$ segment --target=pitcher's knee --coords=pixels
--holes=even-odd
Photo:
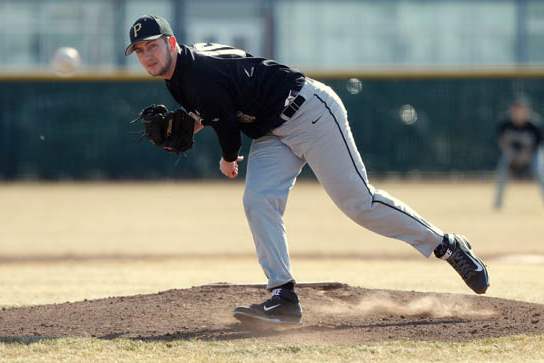
[[[370,211],[372,207],[372,198],[369,194],[368,196],[361,194],[353,196],[344,199],[337,202],[338,207],[340,208],[345,215],[354,220],[357,220]]]
[[[282,215],[285,208],[285,200],[287,199],[280,196],[275,195],[271,193],[255,191],[251,191],[245,190],[243,198],[243,203],[245,212],[247,216],[261,214],[265,215],[271,211],[279,212]]]
[[[388,193],[382,190],[376,189],[369,185],[373,193],[361,194],[343,200],[338,204],[343,213],[351,219],[362,226],[366,226],[367,223],[373,223],[377,220],[383,219],[390,209],[401,208],[401,202],[397,200]]]
[[[244,193],[243,198],[243,204],[246,214],[249,214],[251,211],[259,202],[258,198],[253,193],[246,190]]]

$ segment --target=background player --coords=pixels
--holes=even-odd
[[[501,153],[497,168],[497,181],[494,207],[498,209],[502,207],[504,191],[507,183],[510,176],[523,176],[529,170],[538,181],[544,199],[544,157],[542,147],[543,139],[542,132],[539,126],[540,117],[532,111],[529,101],[526,97],[520,96],[514,100],[510,106],[507,116],[503,119],[498,128],[497,139]]]
[[[255,244],[259,261],[268,279],[268,287],[272,292],[272,297],[264,303],[235,308],[234,314],[239,320],[255,319],[278,323],[299,323],[302,313],[300,303],[294,289],[295,280],[291,273],[283,216],[288,196],[303,166],[308,164],[337,206],[356,223],[382,235],[405,241],[425,256],[435,255],[448,261],[475,292],[484,294],[489,284],[487,271],[483,262],[472,253],[469,243],[461,235],[445,234],[403,203],[371,185],[368,180],[365,167],[357,149],[348,123],[346,109],[332,89],[294,69],[263,58],[254,57],[241,50],[217,44],[202,44],[197,47],[178,44],[168,23],[160,17],[145,16],[135,21],[129,32],[131,44],[126,49],[126,55],[135,52],[140,63],[150,75],[163,78],[173,97],[190,113],[197,116],[202,125],[212,127],[217,134],[223,154],[219,164],[221,172],[229,178],[237,177],[241,132],[253,139],[248,159],[244,206]]]

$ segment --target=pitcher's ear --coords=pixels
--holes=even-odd
[[[173,36],[169,36],[168,41],[168,42],[170,49],[176,49],[177,44],[177,40],[175,36],[171,35]]]

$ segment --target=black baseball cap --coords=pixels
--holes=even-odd
[[[133,51],[133,46],[138,42],[157,39],[163,36],[170,36],[174,35],[171,27],[167,20],[161,17],[152,15],[144,15],[135,21],[129,31],[130,43],[125,51],[125,55],[130,55]]]

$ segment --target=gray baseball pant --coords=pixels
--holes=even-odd
[[[407,242],[425,256],[429,256],[443,239],[443,232],[425,220],[404,203],[370,185],[364,164],[355,144],[349,125],[346,110],[341,100],[331,88],[317,81],[308,78],[300,93],[306,100],[292,117],[269,135],[254,140],[249,151],[245,191],[243,201],[246,214],[253,237],[259,262],[267,277],[269,290],[294,280],[291,271],[286,232],[283,217],[289,193],[303,167],[307,163],[338,208],[356,223],[379,234]]]
[[[496,171],[496,188],[494,206],[497,209],[501,208],[503,203],[504,192],[510,176],[510,169],[511,161],[507,155],[503,154],[499,160]],[[533,175],[540,187],[542,197],[544,200],[544,148],[540,147],[533,156],[530,167]]]

